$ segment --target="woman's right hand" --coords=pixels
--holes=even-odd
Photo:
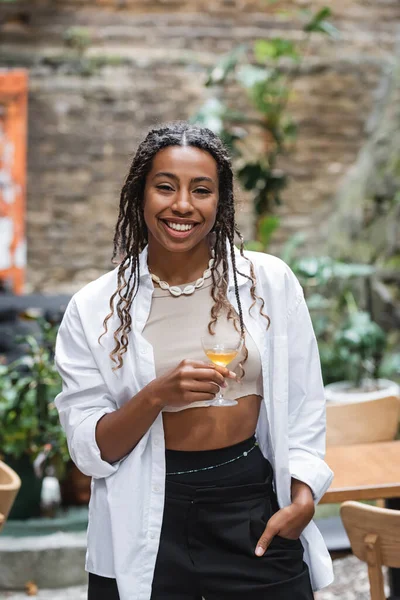
[[[226,387],[225,378],[227,377],[238,381],[237,375],[232,371],[225,367],[207,363],[203,361],[197,361],[188,359],[184,359],[173,369],[153,380],[147,387],[150,394],[151,401],[161,408],[167,406],[181,407],[199,401],[213,400],[220,387]]]

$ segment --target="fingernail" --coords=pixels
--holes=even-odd
[[[224,380],[224,383],[220,386],[224,388],[228,387],[228,385]]]
[[[229,376],[235,378],[236,380],[237,376],[236,373],[235,373],[231,371],[229,371]]]
[[[255,554],[258,556],[262,556],[264,554],[264,550],[261,546],[257,546],[256,551],[255,549]]]

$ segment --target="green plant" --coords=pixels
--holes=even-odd
[[[375,379],[382,377],[388,378],[400,376],[400,354],[394,350],[397,342],[393,339],[392,348],[389,342],[389,336],[373,319],[372,315],[366,310],[359,309],[355,297],[356,293],[360,299],[365,299],[368,288],[367,282],[377,270],[374,265],[351,263],[346,263],[328,256],[296,256],[297,248],[306,242],[305,235],[299,233],[289,239],[283,248],[280,256],[293,270],[303,286],[318,342],[324,381],[326,384],[344,380],[349,381],[358,389],[363,381],[365,386],[369,380],[372,388]]]
[[[64,33],[63,37],[64,43],[78,54],[78,56],[82,58],[88,48],[91,44],[92,40],[89,30],[85,27],[77,26],[72,26],[67,29]]]
[[[251,194],[257,218],[255,240],[247,245],[253,249],[265,251],[273,232],[279,224],[279,219],[270,220],[273,206],[281,203],[281,193],[287,183],[287,176],[277,165],[279,156],[284,154],[296,136],[296,126],[288,109],[294,79],[298,73],[301,60],[307,54],[311,34],[321,33],[334,37],[338,36],[338,30],[326,20],[332,15],[330,9],[326,7],[314,14],[308,11],[299,11],[303,21],[304,41],[297,43],[283,38],[259,39],[250,44],[242,44],[233,48],[231,52],[223,56],[209,72],[205,85],[211,92],[210,97],[191,119],[217,132],[231,150],[232,155],[236,161],[236,171],[242,187]],[[230,97],[229,90],[232,84],[239,88],[239,92]]]
[[[348,306],[348,313],[341,326],[334,334],[332,348],[335,358],[342,363],[345,376],[345,380],[353,382],[355,388],[361,388],[363,380],[377,379],[380,365],[383,359],[383,355],[386,348],[386,334],[382,328],[372,320],[368,312],[359,310],[351,293],[346,294]]]
[[[18,459],[27,454],[31,462],[38,460],[43,466],[52,464],[59,478],[63,476],[65,466],[69,458],[65,435],[60,424],[57,410],[53,401],[61,387],[61,380],[55,368],[53,360],[53,349],[57,327],[42,319],[37,319],[41,332],[41,343],[30,335],[18,339],[24,350],[22,357],[7,365],[0,365],[0,449],[3,454]]]
[[[321,337],[317,335],[323,375],[325,384],[341,381],[348,381],[352,383],[355,389],[376,389],[375,379],[382,378],[399,380],[400,374],[400,353],[389,348],[386,333],[379,325],[372,320],[369,312],[358,310],[346,315],[337,330],[331,335],[326,335],[326,330]]]

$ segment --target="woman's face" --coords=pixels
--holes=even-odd
[[[172,252],[187,252],[204,240],[212,228],[216,218],[218,202],[218,180],[217,165],[213,157],[207,152],[194,147],[170,146],[158,152],[154,157],[151,171],[147,174],[144,196],[144,217],[148,230],[148,237],[149,245],[161,247]]]

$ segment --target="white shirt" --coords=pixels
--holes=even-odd
[[[96,423],[104,414],[115,411],[156,377],[152,347],[141,334],[149,315],[154,287],[147,266],[147,247],[140,255],[140,286],[132,307],[132,328],[123,367],[113,372],[109,355],[114,346],[113,333],[120,323],[115,315],[108,322],[108,334],[98,343],[104,318],[109,312],[109,299],[117,287],[117,268],[88,284],[71,298],[59,330],[56,347],[56,364],[63,380],[63,389],[55,401],[67,437],[71,457],[81,471],[92,477],[92,492],[89,508],[88,545],[85,570],[99,575],[116,578],[121,600],[149,600],[163,517],[165,481],[165,448],[163,422],[161,412],[147,433],[127,456],[112,465],[102,459],[95,438]],[[249,279],[237,275],[245,325],[258,347],[262,361],[264,398],[261,407],[256,433],[261,451],[274,467],[274,483],[280,507],[291,503],[291,476],[309,484],[317,503],[331,484],[333,474],[323,459],[325,451],[325,398],[317,343],[301,285],[289,266],[276,256],[256,252],[245,252],[253,263],[257,279],[257,295],[265,300],[264,312],[272,319],[268,331],[266,319],[259,314],[259,303],[248,313],[252,302]],[[305,560],[309,566],[313,590],[330,585],[333,579],[332,563],[322,537],[314,522],[310,522],[301,535]],[[237,311],[231,261],[229,260],[228,299]],[[238,271],[249,275],[248,262],[235,250]]]

